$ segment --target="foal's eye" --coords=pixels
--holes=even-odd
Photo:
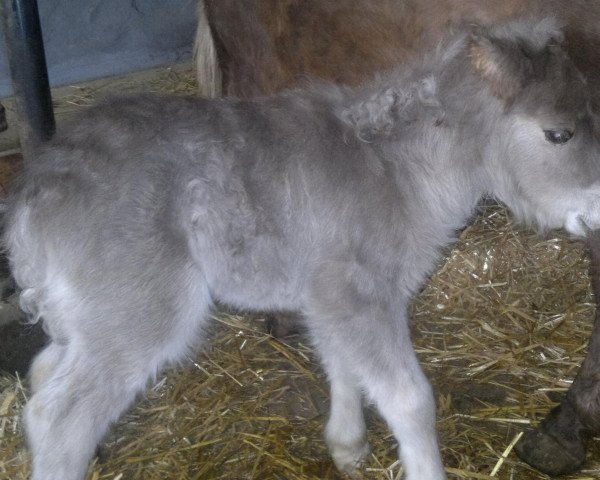
[[[565,129],[566,130],[544,130],[545,138],[550,142],[554,144],[563,144],[570,140],[573,136],[573,132]]]

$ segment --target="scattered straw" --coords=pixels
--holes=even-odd
[[[514,447],[518,442],[521,438],[525,432],[519,432],[505,449],[500,458],[494,467],[490,475],[491,477],[495,477],[498,472],[502,466],[504,462]]]

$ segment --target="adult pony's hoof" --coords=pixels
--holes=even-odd
[[[537,428],[526,433],[515,447],[515,452],[524,461],[541,472],[550,475],[560,475],[572,473],[578,470],[585,461],[586,450],[585,445],[585,431],[572,423],[579,423],[569,415],[570,406],[563,404],[553,409]]]

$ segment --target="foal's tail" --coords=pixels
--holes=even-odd
[[[215,44],[207,17],[205,4],[204,0],[199,0],[197,12],[198,22],[194,45],[194,57],[196,65],[197,80],[199,85],[200,94],[210,97],[217,97],[221,95],[222,91],[222,76],[218,61]]]
[[[79,195],[73,195],[74,191],[82,191],[80,182],[69,174],[61,173],[48,173],[30,178],[26,184],[22,179],[16,183],[8,199],[3,205],[2,220],[2,247],[9,258],[15,279],[23,291],[21,297],[21,307],[35,319],[37,311],[33,297],[39,296],[48,276],[48,253],[68,249],[73,245],[73,232],[66,231],[64,219],[77,213],[81,206],[76,204],[81,200]]]

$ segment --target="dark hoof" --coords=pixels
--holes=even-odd
[[[550,475],[561,475],[575,472],[581,467],[585,460],[586,450],[582,430],[572,423],[570,428],[562,428],[569,416],[558,406],[549,414],[539,427],[526,433],[515,447],[515,451],[521,459],[541,472]]]

